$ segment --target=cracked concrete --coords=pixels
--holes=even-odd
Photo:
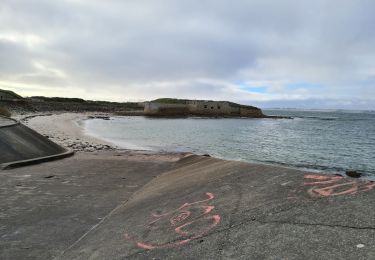
[[[9,259],[203,259],[375,259],[375,222],[374,218],[375,194],[373,183],[363,180],[356,180],[305,172],[286,168],[227,161],[207,157],[189,156],[176,162],[147,160],[147,156],[138,161],[128,155],[118,156],[98,152],[97,155],[80,155],[57,162],[9,171],[0,172],[2,201],[2,218],[0,234],[4,236],[0,243],[0,258]],[[315,189],[319,191],[323,187],[324,192],[313,194],[308,190]],[[15,189],[16,185],[21,185],[27,189]],[[56,177],[46,179],[50,174]]]

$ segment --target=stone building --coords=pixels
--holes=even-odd
[[[161,99],[149,102],[145,102],[144,110],[144,114],[150,116],[199,116],[238,117],[264,117],[264,115],[260,109],[256,107],[237,104],[232,102],[224,101],[215,101],[193,100],[165,99]]]
[[[22,97],[12,91],[8,90],[4,90],[0,89],[0,101],[4,101],[17,100],[22,99]]]
[[[144,105],[144,114],[148,116],[188,116],[190,113],[189,106],[186,104],[173,104],[154,102],[145,102]]]

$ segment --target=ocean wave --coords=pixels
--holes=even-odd
[[[338,117],[327,117],[311,116],[299,116],[296,118],[311,119],[321,120],[328,121],[333,121],[341,119]]]

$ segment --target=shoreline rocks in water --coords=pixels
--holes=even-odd
[[[89,119],[97,119],[110,120],[110,117],[109,116],[105,116],[96,115],[92,116],[88,116]]]
[[[359,178],[363,175],[359,172],[354,170],[347,170],[346,173],[347,176],[354,178]]]

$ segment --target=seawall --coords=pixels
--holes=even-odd
[[[0,167],[9,167],[19,165],[23,165],[60,158],[71,155],[71,152],[49,140],[49,139],[20,123],[12,119],[2,117],[0,123]]]

